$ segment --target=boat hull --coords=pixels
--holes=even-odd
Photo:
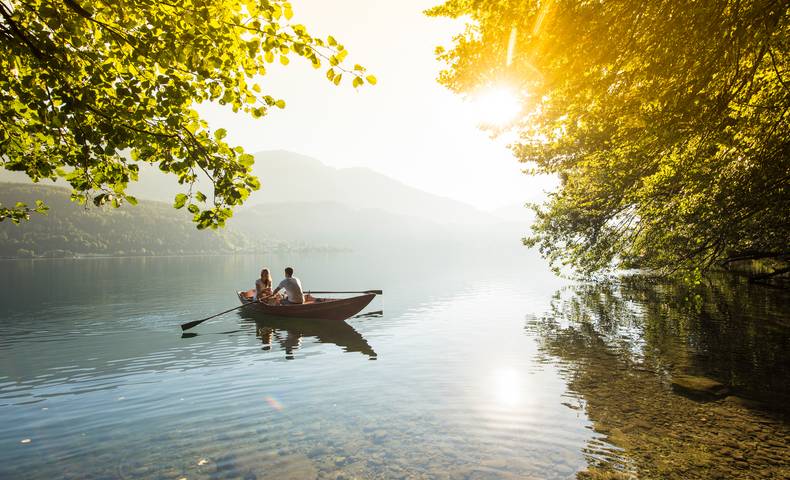
[[[371,293],[344,299],[318,298],[303,304],[277,305],[271,305],[264,303],[256,303],[245,308],[249,312],[255,312],[273,316],[293,318],[334,320],[344,320],[357,314],[369,304],[376,295]],[[242,304],[252,303],[255,291],[251,290],[244,292],[238,292],[238,297]]]

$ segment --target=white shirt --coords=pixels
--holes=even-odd
[[[279,283],[278,288],[284,289],[287,295],[288,300],[293,303],[304,303],[304,296],[301,283],[299,279],[295,277],[289,277],[291,278],[286,278]]]

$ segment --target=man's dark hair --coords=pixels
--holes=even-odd
[[[292,267],[286,267],[285,270],[285,274],[289,276],[292,276],[294,271]]]

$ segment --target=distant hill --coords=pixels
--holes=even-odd
[[[521,204],[513,204],[487,211],[491,214],[505,221],[517,223],[521,224],[526,228],[534,221],[535,217],[534,211]]]
[[[282,241],[301,241],[308,245],[317,243],[347,247],[353,249],[377,250],[382,249],[416,247],[427,245],[472,244],[482,241],[479,229],[455,224],[441,224],[413,216],[398,215],[379,209],[355,209],[339,203],[321,202],[286,202],[282,203],[265,203],[239,211],[229,223],[233,228],[253,238],[266,234],[274,235]]]
[[[225,229],[211,232],[197,231],[186,212],[174,210],[171,206],[175,194],[183,189],[174,179],[145,164],[141,170],[141,182],[130,184],[129,191],[140,199],[140,205],[111,209],[84,208],[68,202],[68,189],[30,183],[25,175],[0,170],[0,180],[23,182],[18,184],[0,183],[0,202],[8,204],[42,198],[51,208],[50,216],[34,216],[28,224],[18,226],[0,222],[0,257],[24,256],[217,254],[221,253],[309,250],[420,248],[425,245],[490,247],[496,244],[517,244],[527,229],[523,222],[509,222],[498,216],[480,211],[469,205],[427,193],[365,168],[339,169],[327,166],[312,158],[285,151],[271,151],[257,154],[254,168],[263,185],[232,218]]]
[[[119,209],[79,206],[69,201],[69,190],[61,187],[0,183],[0,203],[11,204],[17,201],[31,203],[40,198],[51,208],[47,216],[32,214],[30,221],[17,226],[8,221],[0,223],[0,258],[96,256],[193,255],[301,251],[337,251],[346,249],[384,251],[394,249],[419,249],[427,246],[444,248],[463,247],[494,248],[505,243],[516,245],[521,232],[512,224],[494,224],[483,229],[460,225],[444,225],[415,217],[398,215],[375,209],[354,209],[338,203],[292,202],[261,204],[238,212],[224,229],[216,231],[198,231],[187,214],[165,203],[141,200],[138,206],[125,206]]]
[[[347,168],[339,169],[328,166],[313,158],[287,151],[268,151],[255,154],[254,172],[262,180],[262,189],[249,198],[248,205],[290,202],[332,202],[356,209],[374,209],[402,216],[414,217],[441,224],[478,225],[496,223],[496,218],[465,203],[428,193],[366,168]]]
[[[488,225],[502,221],[496,216],[483,212],[468,204],[428,193],[366,168],[348,168],[340,169],[328,166],[313,158],[287,151],[278,150],[256,153],[254,171],[261,181],[263,187],[251,195],[242,209],[264,204],[299,203],[334,203],[353,209],[374,209],[402,216],[414,217],[441,224]],[[155,167],[143,164],[141,168],[140,182],[129,184],[129,193],[139,198],[171,203],[175,194],[184,188],[177,183],[175,176],[162,173]],[[25,175],[0,169],[0,181],[30,183]],[[208,185],[201,188],[208,193]]]
[[[255,153],[254,171],[261,181],[263,188],[253,193],[242,208],[247,208],[262,204],[302,202],[320,203],[325,202],[340,204],[353,209],[375,209],[402,216],[410,216],[441,224],[484,225],[499,223],[501,219],[465,203],[428,193],[366,168],[336,168],[325,165],[316,159],[288,151],[277,150]],[[171,203],[176,193],[184,189],[178,184],[175,176],[162,173],[155,167],[143,164],[141,168],[140,182],[129,184],[129,193],[139,198]],[[30,184],[29,179],[23,174],[0,169],[0,181]],[[202,191],[208,192],[208,185]]]
[[[10,204],[21,201],[31,204],[37,199],[44,200],[51,210],[47,216],[32,214],[30,220],[17,226],[8,221],[0,222],[0,257],[58,257],[104,255],[170,255],[219,254],[284,249],[286,245],[270,238],[258,236],[253,240],[241,233],[228,229],[220,231],[198,231],[185,212],[174,210],[169,204],[141,200],[137,207],[127,206],[119,209],[90,207],[86,208],[69,201],[69,190],[61,187],[0,183],[0,204]]]

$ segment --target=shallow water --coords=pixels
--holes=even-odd
[[[600,285],[579,285],[555,277],[527,250],[495,252],[391,252],[386,255],[345,254],[280,257],[212,257],[7,261],[0,263],[0,478],[573,478],[577,476],[660,478],[789,478],[790,434],[787,411],[790,334],[788,296],[783,292],[722,280],[690,291],[654,282],[626,281]],[[235,312],[205,323],[183,337],[178,325],[234,306],[234,291],[250,284],[262,263],[278,271],[289,262],[308,289],[384,289],[360,317],[334,326],[307,322],[292,325]],[[683,374],[709,377],[728,385],[730,396],[711,399],[688,398],[672,389],[672,377]]]

